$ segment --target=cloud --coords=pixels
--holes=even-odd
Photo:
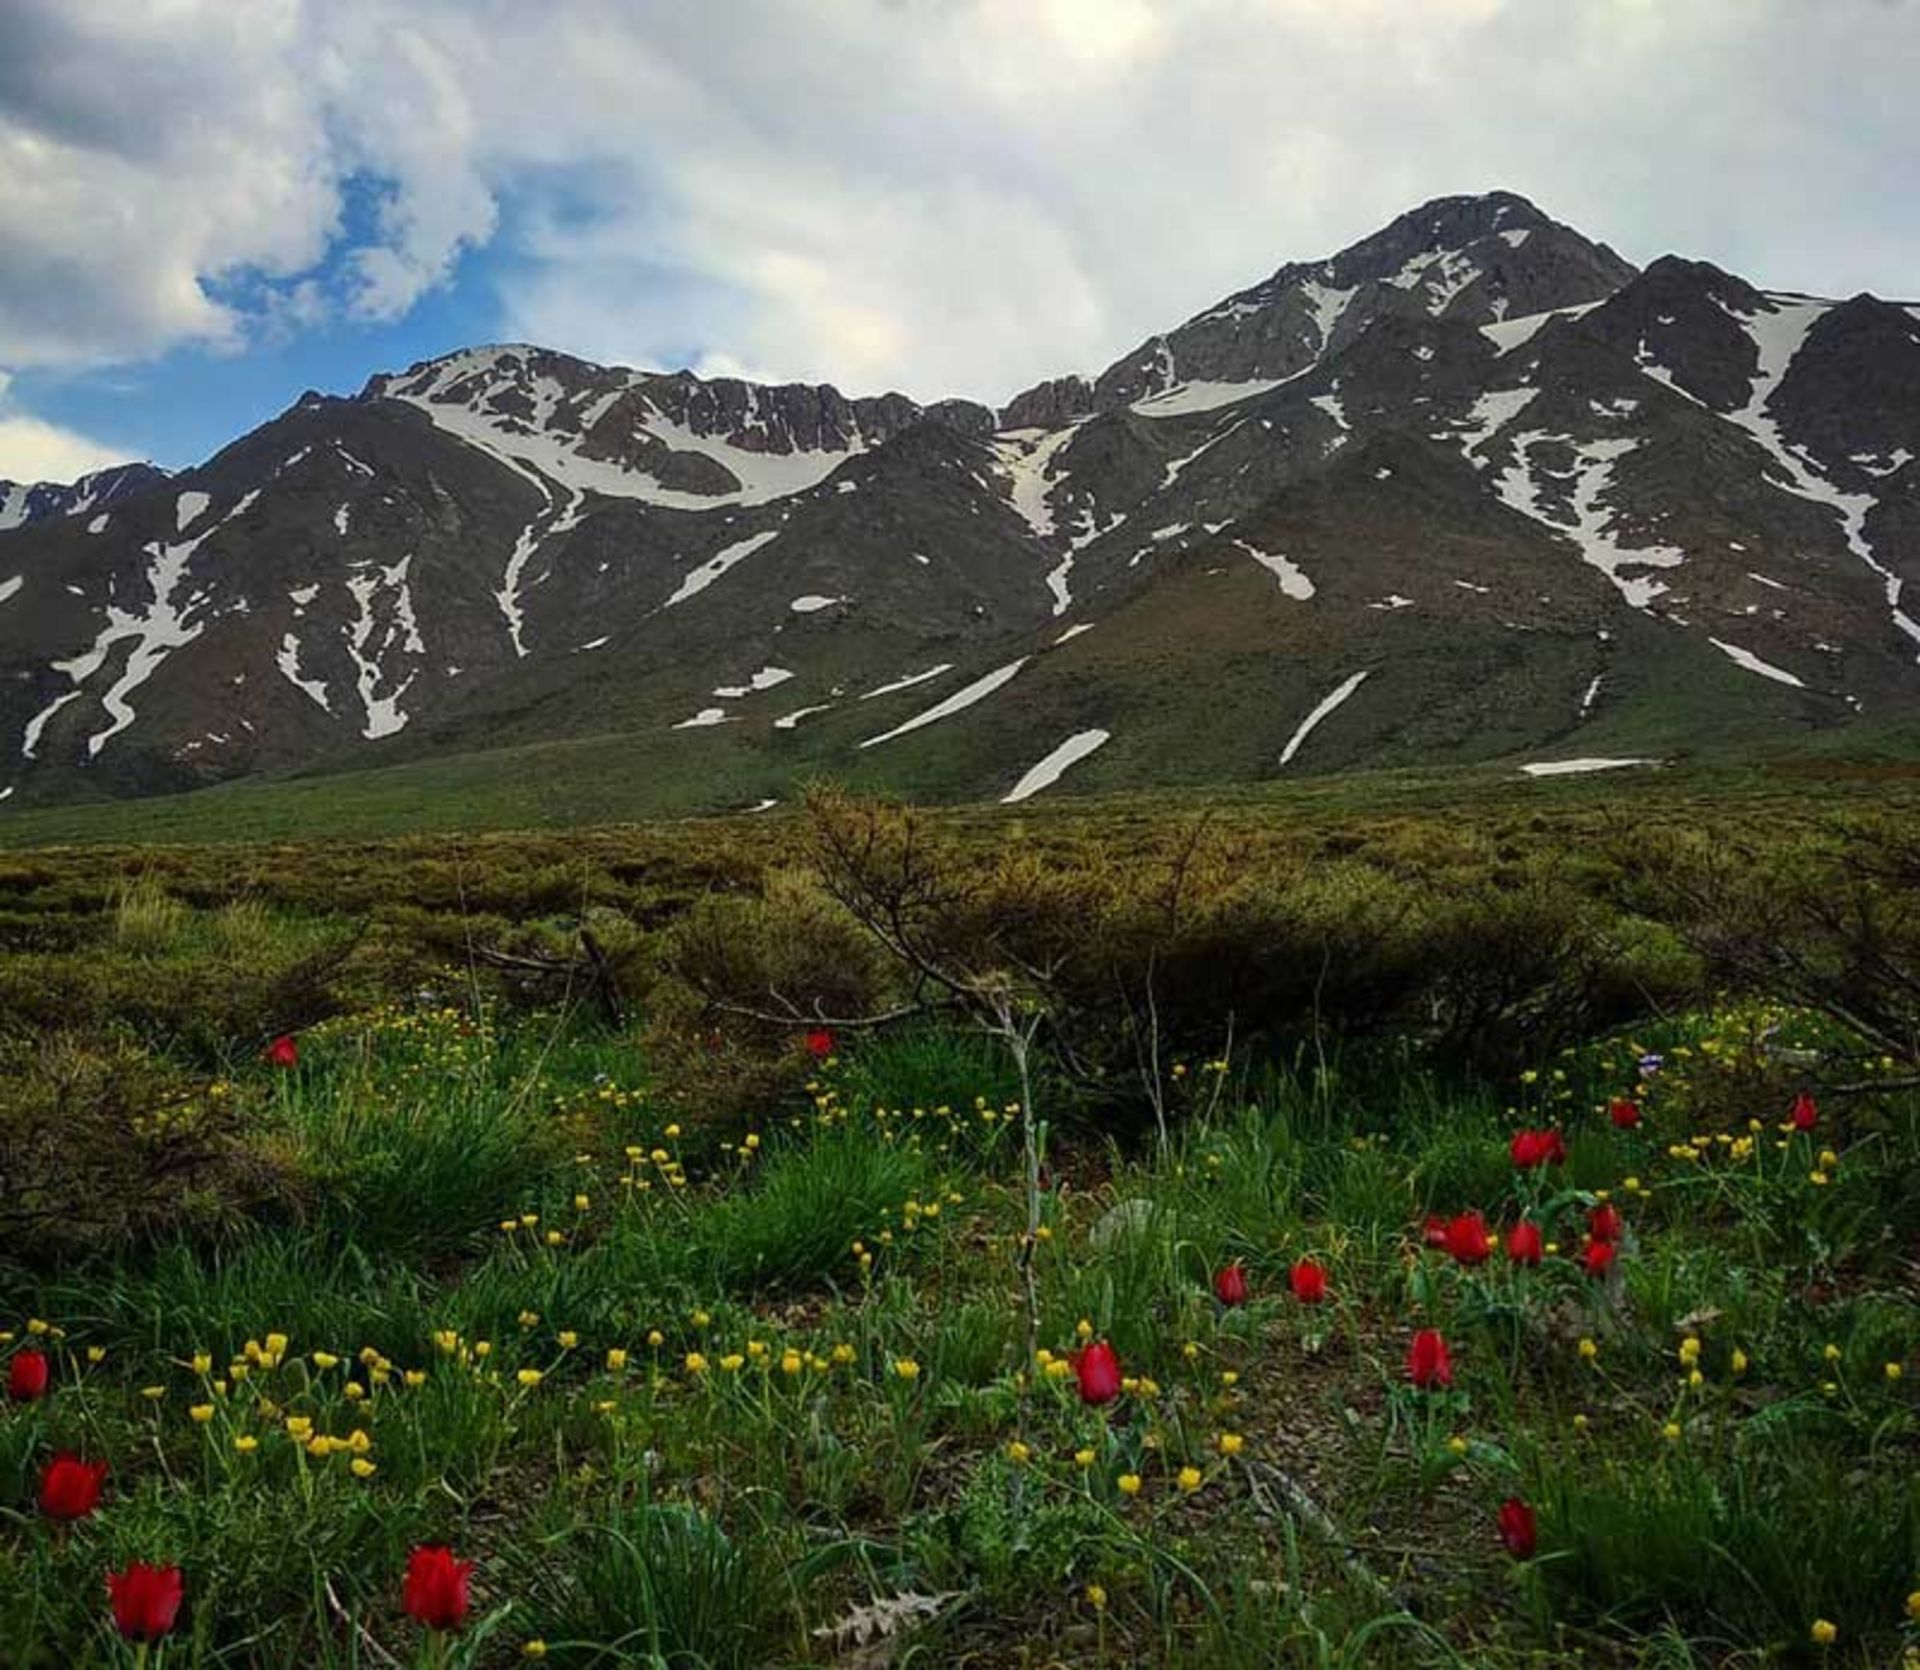
[[[127,454],[77,433],[9,409],[0,401],[0,479],[19,483],[70,482],[85,474],[127,460]]]
[[[1044,374],[1094,368],[1286,260],[1327,254],[1430,195],[1508,185],[1638,260],[1678,248],[1774,284],[1819,290],[1894,289],[1920,265],[1920,222],[1899,213],[1919,132],[1920,18],[1906,0],[1420,0],[738,0],[698,7],[667,0],[230,0],[10,0],[0,21],[0,365],[85,368],[196,343],[221,351],[332,319],[392,320],[420,307],[481,249],[502,310],[500,333],[614,360],[833,380],[850,390],[1001,397]]]
[[[14,408],[9,398],[12,378],[0,370],[0,480],[29,484],[43,482],[68,483],[92,471],[128,460],[128,454],[69,429],[40,420]]]

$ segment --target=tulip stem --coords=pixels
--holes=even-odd
[[[1019,1080],[1026,1216],[1026,1230],[1019,1259],[1023,1278],[1026,1333],[1023,1380],[1031,1379],[1038,1348],[1040,1321],[1040,1305],[1036,1261],[1041,1215],[1041,1137],[1034,1106],[1030,1061],[1031,1047],[1039,1015],[1023,1020],[1016,1017],[1011,994],[1002,989],[991,994],[994,1025],[1013,1060]]]

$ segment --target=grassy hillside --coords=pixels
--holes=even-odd
[[[484,830],[577,828],[733,813],[772,798],[791,808],[808,776],[828,776],[864,792],[902,792],[936,802],[965,800],[983,771],[1013,781],[1067,735],[1093,722],[1068,681],[1035,685],[1037,706],[969,733],[960,747],[936,725],[875,750],[799,751],[782,765],[726,729],[648,736],[619,733],[449,755],[377,768],[260,777],[177,796],[0,809],[0,848],[83,843],[237,843],[315,839],[374,840],[390,836]],[[1728,704],[1725,748],[1671,753],[1674,731],[1655,702],[1627,691],[1618,710],[1557,749],[1529,751],[1522,759],[1603,755],[1671,760],[1662,770],[1540,781],[1523,778],[1517,759],[1466,766],[1316,773],[1305,758],[1282,779],[1269,769],[1290,732],[1323,691],[1294,689],[1261,748],[1250,752],[1247,737],[1205,741],[1208,700],[1191,691],[1091,758],[1022,812],[1045,817],[1063,802],[1099,817],[1108,806],[1177,814],[1183,808],[1268,806],[1277,812],[1453,805],[1530,807],[1615,800],[1767,797],[1817,782],[1820,796],[1871,797],[1890,784],[1920,778],[1920,730],[1893,724],[1755,739],[1734,717],[1753,718],[1750,687],[1710,680],[1710,694]],[[1322,728],[1337,746],[1338,714]],[[1154,779],[1176,786],[1139,790]]]

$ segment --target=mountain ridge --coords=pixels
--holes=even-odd
[[[357,396],[312,394],[191,471],[140,486],[88,521],[45,516],[0,537],[0,733],[0,794],[23,801],[166,792],[263,772],[348,769],[612,730],[677,759],[718,807],[821,770],[892,774],[909,791],[966,796],[1011,791],[1039,764],[1043,728],[1080,743],[1065,781],[1099,786],[1508,756],[1619,736],[1663,757],[1911,714],[1920,634],[1906,591],[1920,562],[1920,309],[1863,295],[1840,302],[1764,290],[1708,264],[1664,256],[1641,270],[1512,193],[1433,199],[1329,259],[1288,263],[1095,373],[1037,383],[1000,407],[603,366],[526,343],[466,348],[370,378]]]

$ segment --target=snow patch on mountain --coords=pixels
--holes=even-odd
[[[1074,438],[1078,424],[1051,432],[1037,429],[1007,431],[992,438],[991,447],[997,461],[998,471],[1008,485],[1008,502],[1038,537],[1049,538],[1056,532],[1048,497],[1065,473],[1056,478],[1053,471],[1053,458]]]
[[[963,711],[1001,688],[1020,672],[1030,658],[1025,656],[992,671],[962,688],[931,708],[926,709],[888,731],[862,741],[859,746],[864,749],[876,746]]]
[[[753,535],[725,548],[690,571],[661,607],[672,607],[703,591],[739,563],[777,538],[781,530],[775,529]]]
[[[1298,601],[1310,600],[1315,594],[1314,584],[1305,572],[1284,555],[1263,551],[1246,540],[1234,540],[1234,544],[1256,562],[1274,574],[1284,595]]]
[[[1851,460],[1867,474],[1877,477],[1893,474],[1912,461],[1915,455],[1909,449],[1899,448],[1885,454],[1868,453],[1852,455]]]
[[[1090,729],[1073,734],[1028,770],[1003,800],[1003,805],[1021,802],[1057,782],[1067,769],[1089,756],[1110,740],[1110,733],[1102,729]]]
[[[411,553],[392,566],[360,565],[346,577],[346,586],[355,606],[355,617],[342,629],[364,718],[361,736],[372,741],[404,729],[410,717],[399,704],[419,675],[417,664],[400,679],[385,663],[390,656],[424,654],[408,582]]]
[[[1152,418],[1171,418],[1218,409],[1271,391],[1290,379],[1253,379],[1240,381],[1211,381],[1195,380],[1178,384],[1159,393],[1133,402],[1130,408],[1137,415]]]
[[[1529,777],[1548,777],[1581,774],[1640,766],[1658,765],[1659,761],[1651,758],[1621,758],[1587,757],[1556,761],[1524,763],[1519,769]]]
[[[129,639],[133,644],[119,677],[101,697],[101,705],[111,719],[108,727],[88,737],[88,755],[96,758],[106,743],[133,723],[137,714],[127,698],[150,678],[172,650],[190,644],[205,627],[187,622],[184,604],[174,597],[197,541],[171,546],[150,545],[145,549],[155,560],[148,576],[153,595],[151,607],[142,617],[127,616],[109,606],[110,625],[97,639],[93,650],[75,662],[55,663],[59,670],[70,672],[76,685],[83,684],[104,661],[109,647]]]
[[[1175,484],[1183,471],[1201,457],[1242,428],[1248,419],[1244,417],[1219,430],[1193,450],[1181,457],[1170,461],[1165,467],[1162,483],[1159,490],[1164,492]]]
[[[1308,279],[1299,286],[1299,293],[1307,305],[1318,335],[1318,352],[1323,356],[1329,350],[1334,329],[1357,293],[1355,288],[1336,288]]]
[[[645,414],[636,420],[634,434],[674,452],[703,455],[726,471],[739,486],[719,493],[695,493],[667,487],[643,467],[615,459],[588,457],[580,449],[587,430],[549,427],[558,415],[573,415],[572,396],[552,375],[523,375],[510,365],[519,350],[481,349],[447,357],[409,378],[381,380],[378,392],[421,409],[439,428],[523,475],[538,474],[575,492],[638,500],[659,507],[698,511],[766,503],[816,487],[847,459],[867,451],[866,437],[856,430],[844,448],[752,451],[718,436],[702,434],[662,413],[649,395],[640,396]],[[612,394],[617,397],[645,385],[641,373],[600,370],[599,375],[616,379]],[[531,418],[501,406],[501,401],[531,404]]]
[[[1493,343],[1501,356],[1525,345],[1545,326],[1557,319],[1577,319],[1602,304],[1597,301],[1503,320],[1480,326],[1481,333]]]
[[[1881,580],[1885,601],[1895,627],[1920,646],[1920,624],[1902,606],[1904,580],[1877,556],[1865,533],[1866,521],[1879,502],[1873,495],[1846,493],[1836,487],[1810,453],[1789,443],[1776,420],[1767,412],[1771,401],[1810,331],[1833,304],[1795,296],[1769,295],[1764,309],[1745,314],[1726,308],[1755,344],[1757,363],[1746,405],[1724,415],[1758,442],[1785,473],[1786,480],[1771,478],[1772,486],[1837,513],[1848,549]]]
[[[110,603],[105,608],[106,621],[90,649],[68,660],[52,662],[52,670],[66,674],[74,686],[30,717],[23,731],[22,755],[34,759],[46,726],[59,711],[83,694],[85,684],[99,671],[116,644],[132,643],[119,676],[99,699],[111,722],[88,738],[88,759],[97,758],[107,742],[133,724],[137,715],[129,700],[174,650],[190,645],[205,630],[205,622],[187,618],[198,599],[175,597],[191,559],[202,543],[253,503],[257,493],[249,493],[221,518],[190,539],[170,545],[154,542],[142,547],[151,564],[145,577],[153,599],[138,615]],[[176,516],[181,528],[201,517],[211,501],[205,494],[183,493],[176,502]]]
[[[1327,451],[1332,452],[1344,444],[1351,429],[1345,411],[1343,400],[1337,392],[1337,391],[1310,397],[1310,403],[1320,410],[1334,422],[1338,431],[1329,441]]]
[[[953,669],[951,663],[942,663],[923,671],[908,675],[863,693],[858,699],[869,700],[884,696],[928,682]]]
[[[276,665],[287,681],[312,700],[323,710],[332,713],[327,684],[322,680],[308,678],[301,672],[301,645],[295,633],[288,631],[284,635],[276,657]]]
[[[1460,444],[1465,455],[1479,468],[1485,468],[1486,459],[1476,456],[1479,450],[1522,412],[1539,394],[1536,388],[1522,387],[1513,389],[1489,391],[1478,396],[1462,424],[1454,432],[1454,437]]]
[[[1369,675],[1370,670],[1364,669],[1353,674],[1337,686],[1310,711],[1295,730],[1282,751],[1278,764],[1284,767],[1292,761],[1315,728],[1357,691]]]
[[[1603,572],[1630,606],[1644,611],[1669,588],[1650,576],[1626,573],[1629,568],[1675,569],[1685,561],[1685,552],[1668,546],[1626,547],[1613,535],[1617,516],[1605,503],[1616,461],[1638,449],[1640,441],[1618,436],[1582,442],[1532,430],[1514,438],[1514,461],[1494,483],[1501,501],[1575,545],[1585,562]],[[1571,448],[1575,457],[1572,475],[1535,467],[1531,455],[1538,447],[1556,444]],[[1543,504],[1543,491],[1548,481],[1571,492],[1571,524]]]
[[[179,494],[176,501],[176,531],[184,532],[191,523],[204,513],[211,503],[210,495],[197,491],[186,491]]]
[[[765,666],[753,673],[745,684],[716,687],[711,694],[724,698],[737,699],[773,688],[795,677],[791,670],[774,666]]]
[[[1710,637],[1709,641],[1742,668],[1773,681],[1795,688],[1806,689],[1804,682],[1792,673],[1766,662],[1750,651],[1720,639]]]
[[[774,721],[774,729],[793,731],[803,719],[815,714],[830,711],[835,704],[827,703],[813,706],[805,706],[781,716]]]
[[[1409,259],[1397,273],[1387,277],[1386,283],[1401,290],[1423,289],[1427,313],[1434,316],[1441,315],[1459,294],[1481,276],[1481,268],[1462,251],[1454,249],[1437,249],[1423,252]]]

